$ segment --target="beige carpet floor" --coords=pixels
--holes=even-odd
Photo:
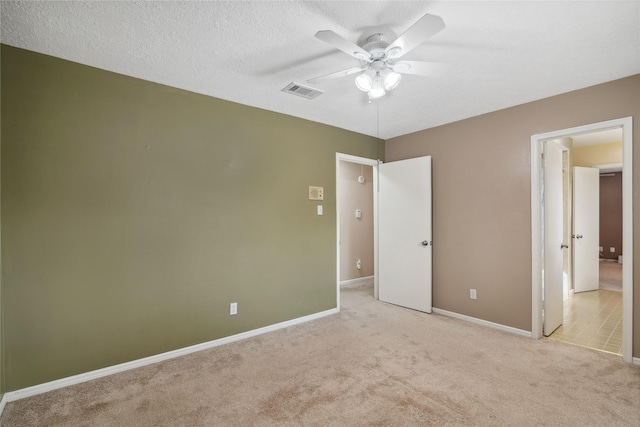
[[[0,423],[3,427],[21,426],[457,426],[640,426],[640,367],[626,364],[619,357],[550,340],[534,340],[434,314],[429,315],[374,301],[368,285],[345,288],[342,293],[343,308],[339,314],[238,342],[10,403],[6,407]]]

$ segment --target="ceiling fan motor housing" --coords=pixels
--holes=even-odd
[[[386,35],[382,33],[375,33],[368,37],[365,44],[361,47],[365,50],[371,53],[373,60],[380,59],[385,56],[385,50],[390,44]]]

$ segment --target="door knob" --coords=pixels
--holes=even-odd
[[[430,242],[425,240],[426,241],[423,241],[420,243],[424,246],[429,246]]]
[[[569,245],[565,243],[562,243],[561,245],[561,249],[565,248],[569,248]]]
[[[583,238],[583,235],[579,234],[572,235],[573,238],[579,239]]]

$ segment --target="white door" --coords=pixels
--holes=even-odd
[[[598,168],[574,167],[574,187],[573,192],[574,196],[573,253],[573,263],[574,293],[596,290],[599,288],[599,172]]]
[[[379,300],[428,313],[432,311],[432,241],[431,156],[411,159],[383,164],[379,167],[378,221],[379,271]]]
[[[548,336],[563,323],[563,252],[565,245],[563,241],[564,232],[563,211],[563,147],[555,141],[546,141],[544,151],[544,191],[543,198],[544,220],[544,254],[543,258],[544,266],[543,278],[544,282],[544,310],[543,335]]]

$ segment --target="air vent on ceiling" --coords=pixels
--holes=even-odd
[[[309,99],[313,99],[317,97],[324,92],[322,91],[308,87],[292,82],[283,89],[282,90],[283,92],[288,93],[299,96]]]

